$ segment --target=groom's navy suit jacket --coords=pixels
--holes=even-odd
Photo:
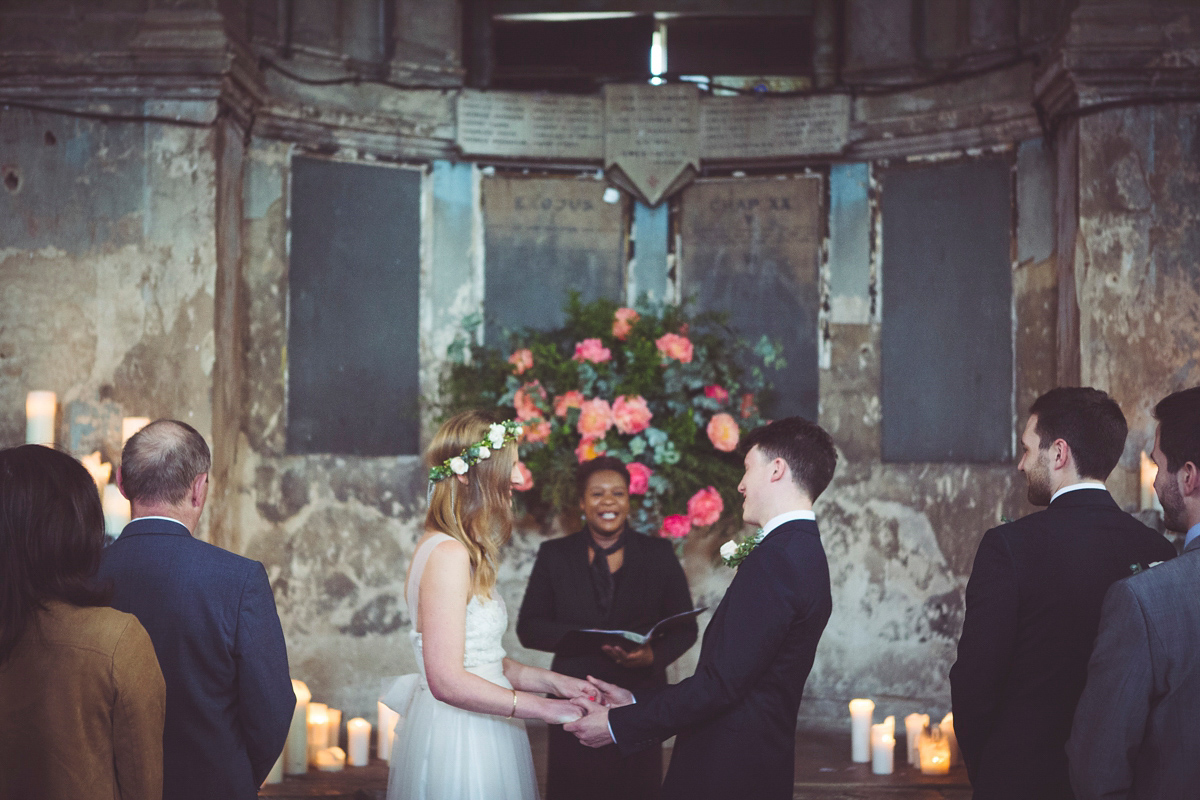
[[[776,527],[743,562],[704,633],[698,666],[692,677],[654,692],[637,692],[637,704],[611,710],[608,718],[618,746],[626,754],[678,734],[663,788],[663,800],[726,800],[737,797],[788,800],[793,797],[796,720],[804,686],[813,663],[816,648],[832,609],[828,566],[815,521],[793,520]]]
[[[1088,661],[1096,638],[1103,599],[1111,584],[1131,574],[1131,567],[1174,558],[1174,547],[1162,536],[1122,511],[1105,489],[1079,489],[1061,495],[1044,510],[988,531],[980,543],[966,590],[966,613],[956,661],[950,672],[955,732],[977,800],[1072,798],[1065,747],[1071,728],[1073,715],[1085,683]]]
[[[269,582],[263,565],[194,538],[183,524],[159,518],[145,518],[132,521],[113,544],[104,549],[97,582],[113,586],[113,607],[135,615],[150,635],[166,684],[166,713],[163,748],[163,800],[252,800],[283,748],[295,707],[283,634]]]

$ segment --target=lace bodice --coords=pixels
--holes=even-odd
[[[487,600],[472,596],[466,607],[464,661],[464,667],[468,669],[500,661],[506,656],[502,643],[502,638],[508,627],[507,609],[503,599],[493,592],[493,597]],[[416,631],[417,607],[419,597],[417,589],[429,553],[440,543],[451,537],[444,534],[437,534],[429,539],[415,554],[408,592],[410,615],[413,621],[410,635],[416,655],[419,668],[424,672],[424,666],[421,634]]]

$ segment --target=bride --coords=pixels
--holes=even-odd
[[[413,695],[397,704],[404,715],[393,744],[387,800],[529,800],[538,796],[529,743],[522,719],[539,719],[551,724],[569,723],[583,714],[569,699],[597,693],[588,682],[507,659],[500,640],[508,627],[505,601],[494,591],[498,550],[512,532],[511,494],[513,484],[520,482],[515,444],[521,430],[517,422],[493,423],[480,411],[467,411],[450,418],[438,431],[427,453],[432,487],[424,534],[413,556],[405,590],[414,625],[410,634],[420,671]],[[565,699],[545,698],[543,692]]]

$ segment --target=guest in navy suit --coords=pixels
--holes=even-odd
[[[112,607],[136,615],[152,639],[166,684],[166,715],[163,739],[163,800],[252,800],[283,748],[295,706],[283,633],[264,566],[192,537],[206,501],[211,458],[208,446],[196,430],[180,421],[158,420],[136,433],[125,446],[117,483],[132,505],[133,520],[103,553],[98,579],[112,585]]]
[[[792,416],[753,431],[743,443],[745,474],[738,488],[744,498],[743,520],[762,527],[765,536],[745,559],[707,627],[695,674],[677,684],[634,693],[593,678],[609,709],[577,698],[589,715],[564,727],[588,746],[599,747],[615,741],[622,753],[636,752],[676,733],[676,741],[662,796],[667,800],[726,800],[733,798],[788,800],[793,797],[796,721],[803,690],[832,607],[828,567],[811,504],[831,481],[837,459],[833,442],[825,431],[807,420]]]

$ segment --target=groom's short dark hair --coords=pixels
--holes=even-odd
[[[1154,416],[1159,424],[1159,446],[1166,458],[1168,472],[1175,473],[1188,461],[1200,466],[1200,387],[1195,387],[1171,394],[1159,402],[1154,409]]]
[[[1104,481],[1116,466],[1123,452],[1128,431],[1126,420],[1118,404],[1105,392],[1089,387],[1060,387],[1048,391],[1035,400],[1030,409],[1030,415],[1038,415],[1035,430],[1039,438],[1039,447],[1045,451],[1057,439],[1063,439],[1070,448],[1080,477]]]
[[[837,454],[832,438],[818,425],[800,417],[787,417],[757,428],[745,437],[741,444],[741,453],[748,453],[755,445],[768,459],[781,458],[788,464],[795,482],[814,502],[830,483],[836,466]]]

